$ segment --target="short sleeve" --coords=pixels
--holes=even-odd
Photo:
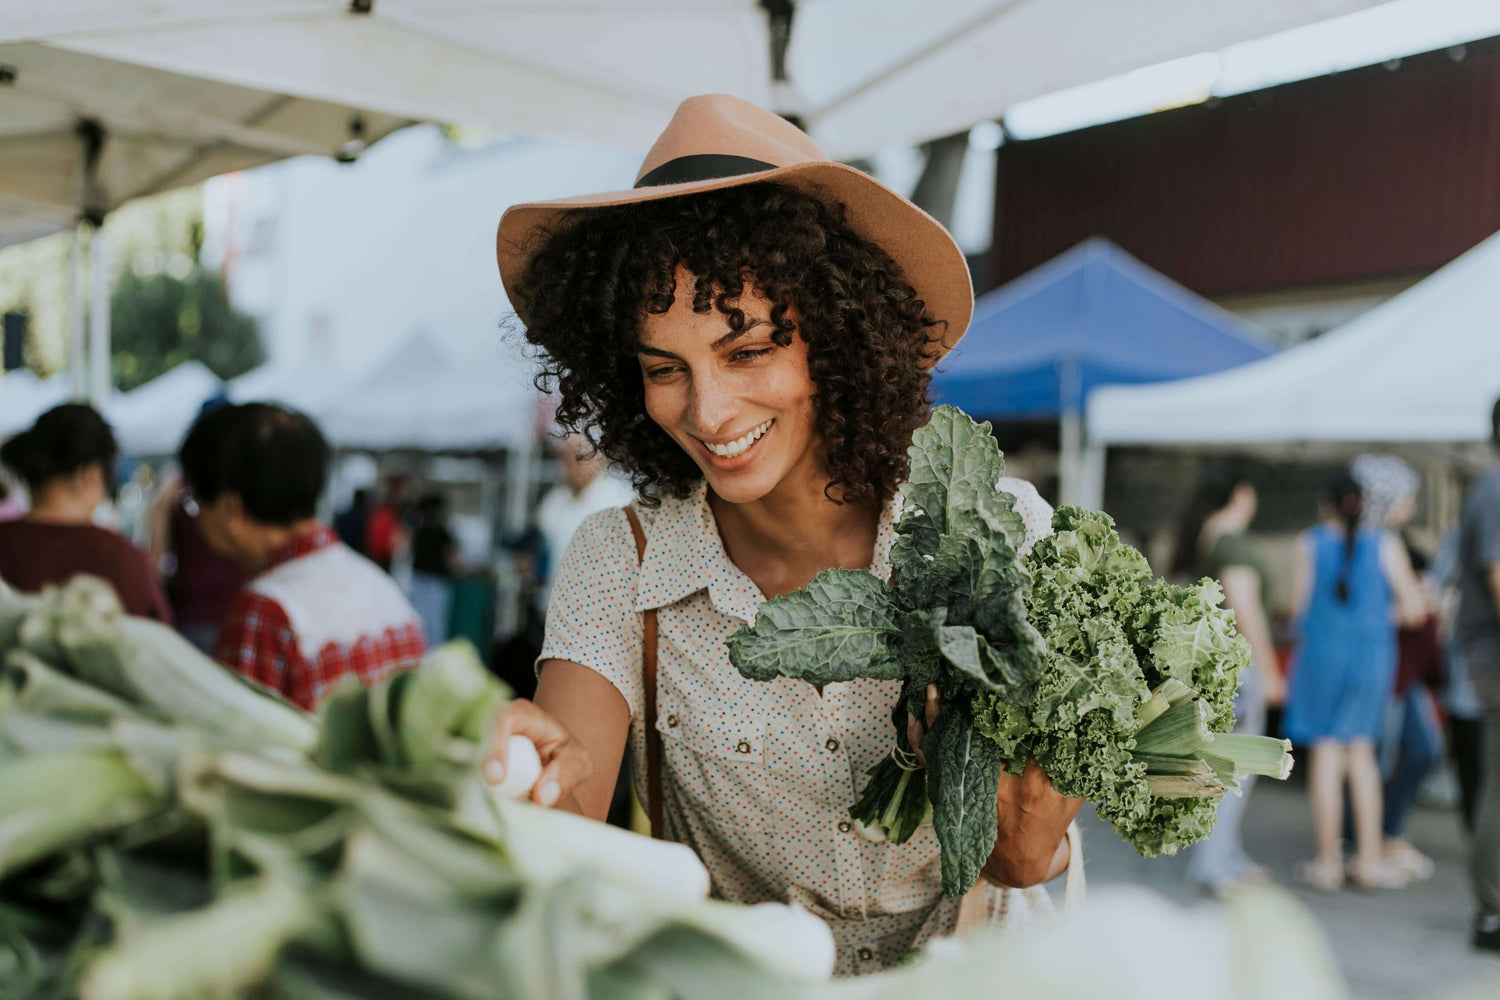
[[[641,616],[634,610],[639,569],[633,534],[623,508],[596,512],[585,519],[568,544],[552,586],[545,619],[545,637],[537,665],[551,659],[571,661],[594,670],[616,687],[625,699],[633,718],[641,716],[644,706]]]
[[[1022,519],[1025,535],[1019,554],[1025,556],[1037,541],[1053,533],[1052,525],[1053,507],[1043,498],[1029,481],[1011,477],[1002,477],[997,485],[1000,490],[1010,493],[1016,498],[1015,509]]]

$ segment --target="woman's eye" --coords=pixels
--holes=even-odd
[[[732,355],[731,360],[738,361],[748,361],[771,353],[772,348],[761,348],[759,349],[744,349],[737,351]]]
[[[645,374],[648,379],[655,380],[662,380],[670,377],[678,372],[679,368],[675,366],[664,366],[645,370]]]

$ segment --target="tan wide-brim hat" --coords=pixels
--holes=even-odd
[[[646,156],[632,189],[514,206],[504,213],[497,233],[497,256],[503,284],[522,322],[530,323],[517,290],[541,241],[533,238],[537,231],[557,232],[571,223],[574,216],[591,209],[645,202],[760,182],[772,182],[808,192],[823,201],[843,203],[847,223],[858,234],[886,251],[925,304],[928,315],[945,326],[932,331],[940,336],[942,353],[953,347],[968,327],[973,309],[973,288],[963,252],[942,225],[915,205],[860,170],[828,160],[805,133],[778,115],[735,97],[708,94],[685,100]]]

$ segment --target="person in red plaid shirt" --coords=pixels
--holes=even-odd
[[[201,416],[180,448],[180,462],[199,509],[198,518],[208,544],[254,574],[234,596],[215,647],[215,659],[252,680],[273,689],[305,709],[313,709],[324,692],[344,675],[353,674],[368,683],[417,664],[426,646],[419,617],[393,580],[373,563],[344,545],[330,528],[316,518],[316,503],[328,480],[329,448],[319,429],[306,416],[275,405],[254,403],[219,408]]]

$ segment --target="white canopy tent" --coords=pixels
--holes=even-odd
[[[77,226],[70,264],[70,362],[72,395],[103,399],[108,397],[109,343],[106,251],[97,226],[108,213],[127,200],[199,181],[213,176],[300,154],[349,156],[411,120],[364,107],[296,96],[275,87],[260,90],[32,41],[37,15],[59,16],[77,25],[106,23],[112,9],[130,4],[84,4],[62,2],[0,11],[0,247]],[[81,284],[84,239],[90,226],[93,283],[88,355],[92,378],[85,382],[84,294]]]
[[[1499,232],[1416,285],[1360,317],[1308,343],[1227,372],[1152,386],[1104,388],[1092,394],[1087,413],[1089,437],[1093,444],[1156,443],[1266,443],[1312,441],[1387,442],[1473,442],[1488,439],[1490,410],[1500,393],[1500,236]]]
[[[1498,232],[1416,285],[1356,319],[1308,343],[1222,373],[1155,385],[1103,387],[1091,395],[1087,410],[1089,504],[1101,503],[1104,448],[1113,444],[1246,445],[1324,442],[1401,444],[1422,442],[1456,444],[1482,442],[1490,436],[1490,413],[1500,391],[1500,239]]]
[[[430,336],[418,334],[398,347],[369,373],[342,388],[333,397],[310,410],[335,447],[373,451],[416,450],[431,452],[478,452],[528,449],[534,437],[538,397],[527,380],[531,366],[516,358],[505,357],[507,347],[497,346],[456,356],[442,349]]]
[[[71,397],[66,378],[55,376],[45,379],[39,378],[26,368],[0,375],[0,440],[28,428],[39,415],[52,407],[67,401]]]
[[[381,111],[394,117],[487,125],[510,131],[645,148],[683,96],[724,91],[799,117],[830,155],[844,159],[961,131],[1025,99],[1161,61],[1208,51],[1375,5],[1376,0],[945,0],[598,0],[540,5],[531,0],[288,0],[250,5],[236,0],[52,0],[0,19],[0,41],[15,39],[235,85]]]
[[[102,408],[122,451],[136,456],[165,456],[176,452],[183,437],[207,400],[224,392],[224,383],[199,361],[187,361],[129,392],[112,397]]]

